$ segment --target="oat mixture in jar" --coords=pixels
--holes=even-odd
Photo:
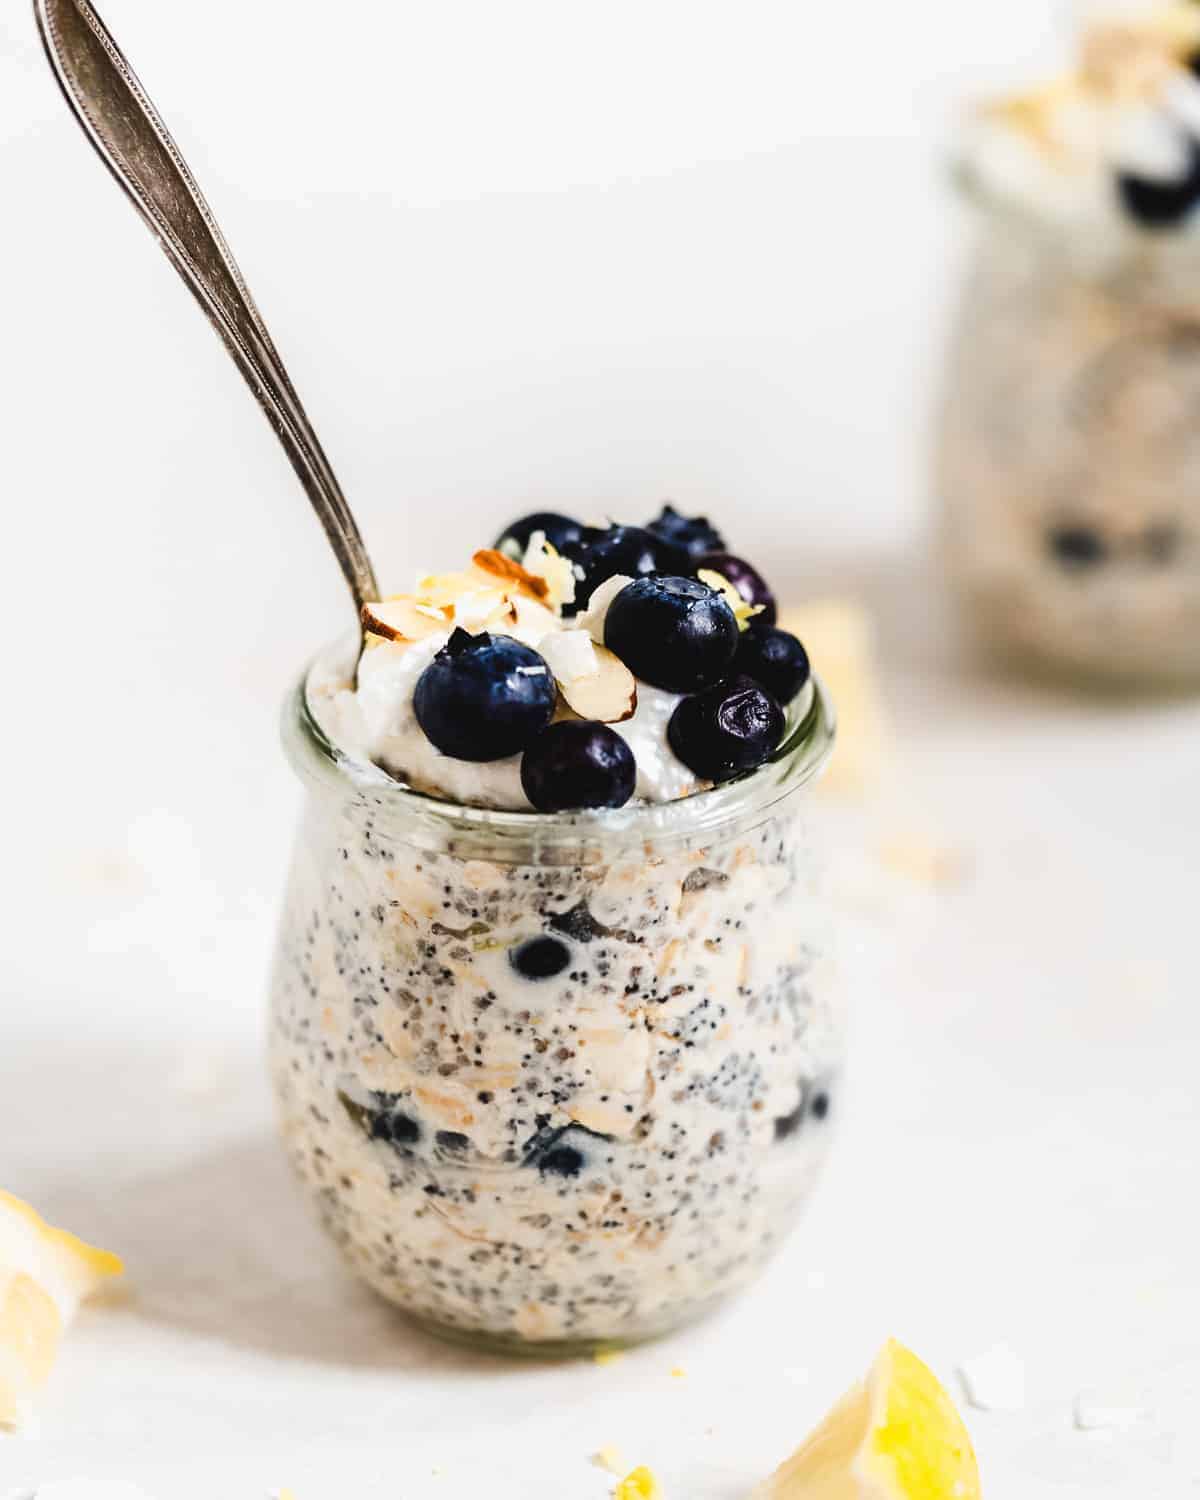
[[[963,292],[946,374],[937,466],[944,558],[967,617],[987,644],[1009,655],[1085,677],[1132,683],[1200,682],[1200,218],[1200,7],[1185,5],[1094,25],[1083,35],[1077,71],[1045,89],[980,110],[962,154],[960,170],[981,215],[971,269]]]
[[[839,1101],[843,1022],[831,972],[829,924],[807,812],[811,786],[832,745],[831,713],[795,638],[760,620],[775,604],[729,554],[663,551],[630,574],[607,572],[577,548],[582,599],[557,597],[541,534],[511,570],[481,552],[466,575],[444,575],[377,607],[379,635],[355,669],[353,653],[327,653],[306,676],[285,712],[285,744],[309,791],[276,960],[271,1027],[272,1067],[287,1149],[325,1224],[353,1268],[383,1295],[438,1331],[507,1348],[575,1350],[644,1339],[700,1315],[752,1277],[794,1223],[824,1159]],[[623,652],[637,667],[632,703]],[[539,662],[553,681],[543,704]]]

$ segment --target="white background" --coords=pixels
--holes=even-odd
[[[289,1482],[302,1500],[365,1496],[606,1494],[585,1455],[607,1441],[660,1468],[671,1500],[735,1500],[800,1437],[889,1331],[909,1339],[941,1372],[999,1339],[1019,1346],[1032,1371],[1026,1413],[972,1417],[989,1497],[1185,1495],[1200,1464],[1175,1418],[1197,1365],[1194,909],[1197,711],[1184,702],[1131,710],[1061,699],[965,674],[910,565],[927,524],[926,433],[963,230],[943,181],[942,154],[961,99],[1053,55],[1056,16],[1045,0],[960,4],[440,3],[110,0],[103,10],[208,193],[360,518],[384,582],[398,588],[535,506],[642,519],[666,496],[715,516],[788,592],[864,590],[878,611],[908,821],[951,846],[970,874],[947,890],[912,888],[871,866],[879,830],[845,824],[849,970],[858,987],[857,1079],[840,1158],[805,1230],[765,1283],[718,1324],[604,1370],[503,1370],[416,1341],[340,1278],[282,1173],[255,1054],[266,967],[297,795],[276,748],[276,703],[306,654],[348,618],[341,584],[289,469],[223,351],[64,111],[23,4],[0,11],[0,410],[3,414],[4,949],[0,967],[0,1181],[128,1255],[130,1300],[83,1317],[44,1405],[42,1437],[0,1441],[0,1489],[89,1474],[138,1480],[162,1497],[255,1496]],[[1134,1371],[1150,1382],[1158,1424],[1109,1444],[1071,1431],[1072,1394]]]
[[[358,515],[386,590],[491,540],[506,519],[540,507],[642,520],[667,497],[723,521],[781,585],[831,554],[906,545],[924,526],[926,426],[957,241],[942,155],[964,93],[1011,76],[1055,34],[1048,0],[984,6],[667,3],[409,3],[206,0],[202,6],[110,0],[103,14],[171,126],[229,238]],[[0,403],[4,415],[5,577],[0,602],[13,781],[39,788],[13,796],[9,839],[23,850],[18,898],[40,908],[59,878],[62,849],[127,847],[131,820],[181,818],[198,867],[275,902],[281,857],[272,817],[287,820],[291,788],[276,751],[275,704],[308,654],[348,621],[346,593],[287,462],[217,339],[69,117],[46,67],[25,0],[9,0],[0,10]]]

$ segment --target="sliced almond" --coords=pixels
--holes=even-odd
[[[539,602],[547,602],[551,591],[546,580],[527,571],[522,565],[495,549],[482,549],[473,553],[472,562],[475,568],[491,580],[499,579],[508,584],[515,585],[518,589]]]
[[[558,630],[561,624],[560,617],[546,606],[520,593],[510,596],[510,602],[515,614],[515,621],[506,627],[496,627],[499,632],[507,634],[538,650],[544,638]]]
[[[448,610],[456,625],[471,632],[499,630],[516,622],[516,612],[514,603],[502,589],[483,586],[472,588],[456,596],[448,606]]]
[[[623,722],[631,718],[637,708],[637,683],[630,669],[605,647],[594,644],[595,670],[585,676],[557,678],[559,691],[569,707],[582,718],[607,723]]]
[[[476,591],[483,587],[495,587],[494,582],[489,580],[485,583],[476,572],[465,570],[426,575],[419,580],[415,590],[415,597],[421,602],[441,607],[454,603],[462,595]]]
[[[399,595],[385,600],[364,604],[361,616],[364,627],[370,633],[388,640],[415,642],[448,628],[450,621],[444,612],[409,595]]]

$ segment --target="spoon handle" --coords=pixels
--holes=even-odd
[[[36,17],[47,56],[64,95],[79,124],[209,318],[267,416],[324,527],[357,606],[380,597],[377,583],[360,533],[337,480],[220,229],[181,154],[134,73],[88,0],[34,0]]]

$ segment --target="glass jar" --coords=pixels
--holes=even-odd
[[[1200,682],[1200,246],[1190,235],[1136,230],[1089,235],[986,203],[948,357],[936,476],[942,508],[943,557],[967,618],[987,645],[1005,655],[1079,676],[1130,684]]]
[[[843,1049],[816,851],[809,837],[806,791],[832,748],[832,718],[820,691],[774,761],[745,780],[674,803],[568,815],[486,811],[439,802],[340,759],[311,715],[302,683],[285,708],[285,749],[308,788],[273,978],[270,1057],[285,1144],[318,1213],[352,1268],[379,1293],[437,1332],[516,1350],[568,1352],[643,1340],[698,1316],[755,1275],[798,1216],[827,1150]]]

